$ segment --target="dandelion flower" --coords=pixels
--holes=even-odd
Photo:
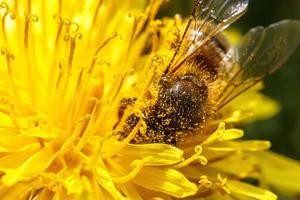
[[[268,189],[293,196],[300,195],[300,166],[297,162],[267,151],[270,146],[269,141],[240,141],[244,131],[229,126],[234,123],[272,116],[278,109],[278,103],[259,93],[259,87],[251,89],[225,106],[216,118],[205,125],[204,133],[196,135],[196,139],[182,147],[161,143],[143,143],[135,144],[131,142],[137,135],[147,131],[147,124],[141,119],[125,138],[121,139],[114,129],[122,129],[126,121],[118,119],[120,114],[127,116],[132,112],[138,115],[142,112],[140,108],[154,102],[144,101],[146,95],[156,94],[152,83],[156,81],[155,73],[161,73],[164,61],[170,59],[170,53],[165,47],[171,44],[176,35],[169,32],[177,22],[181,23],[179,18],[160,20],[155,19],[162,0],[145,1],[141,0],[106,1],[98,0],[77,1],[73,0],[44,1],[30,0],[25,1],[8,0],[0,2],[1,25],[0,40],[0,124],[0,197],[5,200],[24,199],[93,199],[174,199],[178,198],[195,199],[242,199],[273,200],[277,196]],[[120,103],[127,97],[134,97],[138,100],[131,109],[120,109]],[[283,168],[290,169],[282,175]],[[166,39],[159,41],[159,34]],[[249,180],[255,180],[257,184],[251,184]],[[265,108],[258,111],[257,107]]]

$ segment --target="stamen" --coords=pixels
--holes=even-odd
[[[84,71],[84,69],[81,69],[79,74],[77,78],[76,91],[77,92],[73,95],[77,95],[80,89],[82,82],[83,75]]]
[[[128,43],[127,52],[126,50],[127,54],[126,57],[128,57],[129,52],[131,52],[132,42],[133,42],[135,37],[136,37],[137,29],[138,25],[141,20],[142,17],[140,16],[141,17],[134,16],[134,17],[133,21],[134,19],[133,25],[131,30],[132,30],[130,34],[130,38]],[[132,15],[129,15],[129,17],[132,17]]]
[[[31,15],[27,15],[25,18],[25,22],[24,37],[24,45],[25,49],[28,49],[29,39],[28,41],[29,34],[30,22],[37,22],[39,21],[39,17],[36,15],[29,14]]]
[[[6,62],[8,74],[9,74],[12,79],[12,73],[11,60],[14,60],[15,58],[13,54],[9,52],[6,48],[2,47],[1,50],[1,54],[5,56],[6,58]]]
[[[27,8],[29,13],[31,13],[32,8],[31,5],[31,0],[27,0]]]
[[[202,151],[202,147],[199,145],[195,147],[195,154],[193,155],[189,158],[173,166],[175,169],[179,169],[184,167],[187,166],[193,162],[198,161],[199,161],[201,165],[206,165],[208,163],[207,159],[203,156],[201,156]]]
[[[83,163],[87,165],[88,165],[91,161],[90,157],[81,152],[78,152],[79,159],[82,160]],[[76,148],[75,149],[76,151]]]
[[[48,90],[50,94],[51,98],[52,98],[54,90],[52,89],[56,90],[59,88],[59,84],[63,76],[63,64],[60,62],[57,64],[58,61],[58,57],[60,41],[61,36],[64,24],[64,22],[61,16],[59,15],[55,15],[52,17],[58,21],[58,25],[56,34],[54,51],[52,58],[52,65],[53,67],[49,69],[49,73]],[[58,76],[56,76],[55,75],[57,67],[56,67],[58,65],[59,67]],[[55,88],[53,88],[53,82],[56,83],[55,86]],[[57,77],[56,81],[55,79]]]
[[[79,24],[75,22],[71,22],[70,27],[71,34],[72,33],[77,33],[79,30]]]
[[[92,119],[91,118],[91,114],[87,114],[79,118],[76,122],[76,124],[82,123],[84,121]]]
[[[227,178],[223,178],[220,174],[217,175],[217,178],[218,182],[217,180],[216,185],[220,190],[221,188],[221,192],[224,196],[225,194],[229,194],[231,193],[229,189],[226,184],[227,182]]]
[[[74,34],[78,32],[80,27],[78,23],[74,22],[69,21],[71,20],[65,19],[63,21],[62,19],[64,26],[65,24],[66,29],[66,33],[69,34]]]
[[[107,138],[103,138],[103,139],[98,141],[96,146],[98,146],[96,153],[90,158],[90,161],[86,168],[87,169],[92,171],[95,168],[100,156],[102,147],[103,147],[103,141]],[[76,148],[76,150],[80,152],[81,148],[81,147],[78,146],[81,145],[80,142],[79,140],[79,142],[75,148]]]
[[[218,127],[213,134],[208,137],[202,144],[205,144],[206,145],[214,142],[222,137],[224,133],[226,128],[225,127],[225,123],[221,122]]]
[[[72,67],[74,56],[76,45],[76,39],[82,39],[82,34],[80,33],[76,33],[72,36],[70,35],[66,35],[64,38],[65,41],[70,41],[70,48],[69,53],[70,51],[68,58],[68,66],[67,64],[68,68],[69,72],[71,72],[72,68]]]
[[[68,30],[70,30],[70,26],[71,22],[69,20],[65,19],[63,19],[63,25],[64,25],[66,29],[66,33],[67,33],[71,32]]]
[[[120,35],[118,35],[115,31],[111,36],[104,40],[97,49],[94,54],[94,56],[98,56],[97,55],[100,51],[102,49],[112,40],[118,36],[121,38]]]
[[[108,62],[103,59],[102,58],[100,62],[99,58],[94,57],[92,60],[91,64],[87,71],[87,73],[91,74],[93,72],[96,65],[96,64],[101,65],[111,66],[111,63]]]
[[[56,35],[55,46],[55,52],[57,51],[59,43],[60,36],[62,32],[63,26],[64,25],[62,17],[59,15],[54,15],[53,17],[54,19],[58,19],[58,27]]]
[[[200,178],[199,182],[197,183],[199,183],[199,187],[201,188],[210,189],[213,185],[212,181],[210,181],[206,175],[202,175]]]
[[[42,150],[45,146],[44,140],[43,139],[38,137],[37,139],[40,145],[40,146]]]
[[[119,177],[112,177],[113,181],[116,183],[125,183],[130,181],[140,172],[144,165],[148,160],[152,159],[152,157],[147,157],[141,160],[135,160],[130,164],[134,167],[132,171],[127,174],[127,175]]]
[[[142,123],[141,124],[141,120],[139,120],[139,121],[135,127],[123,141],[122,140],[118,146],[118,148],[116,148],[110,151],[109,154],[102,155],[100,156],[104,159],[106,159],[112,156],[113,155],[115,155],[122,149],[127,145],[129,144],[132,139],[134,139],[135,135],[136,135],[140,128]],[[109,138],[108,134],[111,135],[111,133],[107,133],[105,136],[105,138]]]
[[[92,31],[94,27],[95,26],[98,14],[100,10],[101,5],[103,4],[103,0],[99,0],[95,11],[94,14],[92,22],[92,29],[91,27]]]
[[[123,145],[121,145],[119,146],[124,146],[130,143],[131,140],[134,139],[135,136],[139,130],[142,124],[141,120],[139,120],[139,121],[135,127],[129,134],[122,142]]]
[[[8,5],[6,4],[8,3],[2,2],[0,5],[0,9],[4,9],[4,13],[2,17],[2,30],[3,38],[5,42],[6,45],[7,43],[6,27],[6,20],[9,15],[10,17],[10,19],[14,20],[16,18],[15,14],[11,11],[10,10]]]
[[[1,2],[0,5],[0,9],[5,9],[5,11],[6,13],[9,9],[9,7],[7,3],[5,2]]]
[[[56,81],[56,85],[55,83],[56,87],[55,86],[56,90],[59,88],[63,75],[64,71],[63,68],[63,64],[60,62],[58,66],[59,68],[59,73]]]
[[[62,0],[58,0],[58,13],[61,14],[62,12]]]
[[[85,99],[87,99],[86,101],[88,105],[90,106],[86,107],[86,104],[82,105],[83,108],[87,108],[87,110],[88,110],[86,115],[80,118],[80,121],[77,121],[77,125],[82,122],[84,121],[85,123],[81,130],[81,134],[77,136],[81,138],[80,139],[77,144],[76,146],[76,150],[77,148],[79,152],[80,151],[88,141],[89,138],[94,134],[96,133],[94,132],[96,131],[88,129],[91,127],[91,121],[93,121],[97,115],[95,114],[99,105],[101,102],[101,101],[97,96],[92,96]],[[100,88],[101,86],[97,84],[95,86],[96,88],[101,90]],[[74,113],[78,113],[80,111],[76,110],[78,111]],[[76,114],[73,115],[77,116]],[[79,106],[77,107],[82,107],[80,106]]]
[[[159,33],[160,29],[159,27],[161,26],[162,22],[159,20],[156,21],[152,23],[151,24],[151,28],[153,29],[152,44],[152,48],[151,52],[154,53],[158,51],[159,47]]]
[[[10,109],[9,100],[5,97],[1,97],[0,100],[0,104],[1,104],[0,106],[0,112],[8,115],[10,114]],[[5,105],[3,106],[1,106],[1,105]]]
[[[112,95],[112,102],[111,100],[110,105],[109,108],[113,103],[113,102],[117,100],[117,96],[118,96],[123,86],[124,81],[127,76],[126,75],[125,73],[124,75],[122,75],[118,78],[118,82],[115,86],[116,90],[115,88],[115,91],[111,91]]]

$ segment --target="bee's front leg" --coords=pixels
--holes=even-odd
[[[128,108],[130,106],[134,105],[137,99],[138,98],[123,98],[120,102],[120,104],[118,112],[118,120],[113,127],[113,129],[119,137],[118,138],[120,141],[126,138],[129,134],[134,128],[138,122],[139,121],[139,117],[132,113],[125,119],[125,123],[123,123],[122,127],[119,128],[120,124],[122,121],[124,117],[125,112]]]

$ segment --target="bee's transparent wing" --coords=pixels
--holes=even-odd
[[[236,63],[228,73],[228,84],[225,88],[219,100],[219,108],[221,108],[241,93],[248,89],[264,78],[264,77],[273,72],[283,65],[300,43],[300,22],[295,20],[286,20],[273,24],[266,28],[260,27],[253,28],[245,35],[240,44],[235,50]]]
[[[232,23],[238,19],[246,11],[248,4],[248,0],[196,0],[192,16],[188,22],[180,42],[178,45],[173,57],[168,66],[165,73],[176,71],[184,61],[188,59],[198,49],[213,37],[226,28]]]

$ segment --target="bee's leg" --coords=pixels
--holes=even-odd
[[[118,131],[119,137],[120,135],[119,140],[121,141],[127,137],[133,130],[138,123],[140,119],[140,117],[138,117],[138,116],[134,114],[130,114],[126,120],[126,122],[121,131]],[[132,143],[136,143],[136,141],[134,140],[132,141],[130,142]]]
[[[118,113],[118,120],[113,127],[113,130],[115,130],[121,121],[125,112],[125,111],[128,107],[128,106],[132,105],[136,102],[137,98],[124,98],[120,101],[120,105]]]

